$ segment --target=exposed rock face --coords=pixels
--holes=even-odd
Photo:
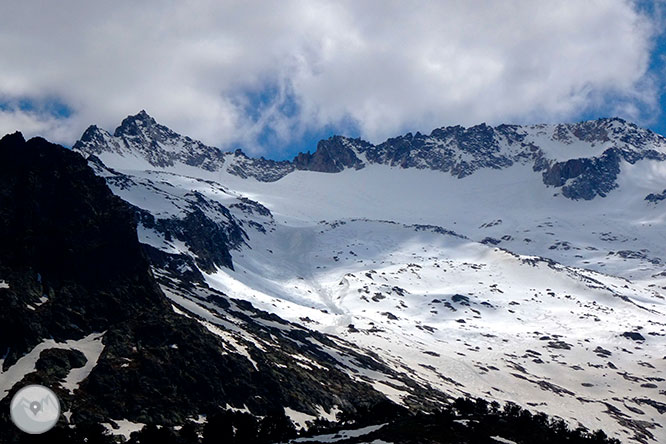
[[[572,159],[565,162],[557,162],[546,168],[543,174],[543,184],[561,187],[563,196],[573,199],[582,199],[589,200],[597,196],[605,197],[608,192],[617,187],[616,179],[620,171],[620,157],[614,149],[608,149],[600,158],[585,159]]]
[[[155,233],[167,243],[175,242],[196,257],[196,266],[207,272],[214,272],[217,267],[233,268],[232,251],[240,249],[247,241],[246,229],[253,228],[265,233],[266,228],[251,217],[241,220],[232,214],[232,209],[236,213],[253,216],[255,213],[270,222],[273,217],[269,210],[262,205],[244,197],[236,198],[228,207],[213,199],[195,190],[177,196],[168,193],[174,188],[163,180],[157,181],[128,175],[107,167],[95,155],[90,155],[87,160],[97,175],[105,178],[107,184],[117,192],[132,191],[142,187],[144,193],[158,193],[162,199],[171,202],[177,201],[178,212],[170,214],[159,212],[152,213],[139,207],[137,201],[130,205],[134,212],[139,230],[147,230]],[[205,185],[212,182],[204,180]],[[173,259],[169,259],[169,263],[174,263]]]
[[[373,163],[378,163],[407,168],[431,169],[449,173],[460,178],[467,176],[480,168],[500,168],[512,165],[513,161],[507,156],[501,153],[498,135],[492,127],[482,124],[468,129],[458,126],[436,129],[428,136],[418,133],[414,136],[410,133],[396,138],[389,139],[367,154],[368,160]]]
[[[240,150],[236,150],[231,156],[228,152],[226,155],[229,160],[227,170],[229,173],[242,178],[253,178],[262,182],[273,182],[280,179],[294,170],[294,165],[288,161],[277,161],[266,159],[262,157],[258,158],[251,158],[247,156]]]
[[[657,203],[666,199],[666,189],[659,193],[652,193],[648,194],[645,198],[646,201],[653,203]]]
[[[299,153],[294,159],[293,163],[296,169],[332,173],[340,172],[346,168],[360,169],[366,165],[357,157],[357,152],[361,152],[366,149],[371,148],[370,144],[360,139],[350,139],[339,136],[335,136],[326,140],[322,140],[318,143],[316,153]]]
[[[147,262],[141,251],[133,222],[133,214],[125,204],[108,190],[103,179],[96,176],[81,156],[38,138],[25,142],[20,133],[4,137],[0,143],[0,272],[10,280],[18,280],[8,291],[5,308],[0,314],[0,349],[9,351],[4,363],[5,369],[42,338],[52,336],[59,341],[110,328],[111,322],[121,322],[132,316],[134,312],[146,306],[167,307],[151,277]],[[38,311],[30,311],[26,304],[37,304],[44,294],[52,301],[41,305]],[[105,296],[87,298],[89,291]]]
[[[620,172],[620,167],[622,160],[632,164],[640,160],[648,159],[664,161],[666,157],[663,153],[653,150],[647,150],[643,152],[639,152],[623,149],[609,148],[600,157],[572,159],[565,162],[552,162],[543,167],[543,178],[544,184],[562,188],[562,195],[571,199],[581,199],[590,200],[597,196],[604,197],[617,186],[616,180]]]
[[[38,138],[25,142],[19,133],[2,138],[0,155],[2,159],[0,167],[2,218],[0,222],[0,234],[3,238],[0,248],[0,261],[9,266],[35,268],[54,281],[77,280],[93,285],[107,284],[112,279],[137,276],[140,271],[145,271],[147,263],[140,253],[135,230],[130,222],[132,216],[126,205],[108,190],[103,179],[96,176],[81,156]],[[93,206],[97,211],[90,211]]]
[[[197,258],[197,265],[204,271],[213,272],[216,267],[225,267],[233,269],[232,258],[230,250],[241,244],[246,236],[244,232],[230,214],[228,209],[216,202],[219,211],[227,217],[227,223],[219,224],[207,216],[201,208],[207,203],[205,198],[200,195],[195,196],[195,200],[187,214],[181,219],[176,218],[158,219],[148,212],[139,208],[135,209],[140,223],[145,227],[156,231],[164,235],[165,239],[169,241],[175,238],[184,243]]]
[[[641,334],[638,332],[626,332],[622,334],[623,337],[636,341],[644,341],[645,337]]]

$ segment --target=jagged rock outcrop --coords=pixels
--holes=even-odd
[[[340,172],[346,168],[350,168],[359,169],[365,166],[364,162],[358,158],[357,153],[362,152],[372,147],[372,145],[360,139],[350,139],[340,136],[334,136],[326,140],[322,140],[318,142],[317,149],[313,154],[308,153],[300,153],[294,158],[293,163],[296,169],[330,173]]]
[[[544,184],[562,188],[562,195],[569,198],[590,200],[597,196],[605,197],[608,192],[617,187],[616,179],[620,171],[620,157],[614,149],[608,149],[601,157],[589,159],[585,158],[568,160],[564,162],[556,162],[544,169],[543,178]]]
[[[652,193],[648,194],[645,198],[645,200],[651,203],[657,203],[666,199],[666,189],[659,193]]]

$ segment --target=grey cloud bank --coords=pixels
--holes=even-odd
[[[657,25],[628,1],[573,1],[357,2],[301,1],[260,2],[198,1],[89,2],[83,1],[40,2],[31,0],[5,4],[0,22],[0,133],[19,130],[29,136],[38,134],[71,145],[91,122],[112,129],[126,115],[145,109],[162,123],[209,144],[230,149],[239,144],[255,155],[267,153],[263,136],[270,133],[275,147],[295,141],[307,131],[326,126],[342,129],[351,122],[361,136],[375,142],[405,131],[428,130],[443,125],[577,119],[586,109],[639,121],[656,108],[660,86],[648,67]],[[44,109],[52,100],[65,105],[69,112],[60,115]]]

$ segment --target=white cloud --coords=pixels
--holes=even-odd
[[[408,130],[428,131],[441,125],[576,119],[585,109],[597,109],[603,114],[623,113],[640,120],[640,109],[655,107],[659,84],[647,72],[655,23],[637,13],[633,2],[617,0],[492,1],[488,0],[431,2],[403,1],[286,1],[254,2],[205,0],[193,2],[147,0],[143,1],[91,2],[84,0],[42,1],[28,0],[5,3],[0,21],[0,98],[46,101],[54,97],[73,111],[65,120],[10,108],[0,112],[0,131],[16,126],[28,135],[38,134],[71,145],[90,122],[111,129],[125,116],[145,108],[154,118],[183,133],[221,147],[241,142],[258,152],[257,138],[268,128],[284,143],[297,138],[306,130],[353,120],[363,136],[375,142]],[[243,93],[274,91],[273,99],[256,110]],[[298,105],[298,112],[285,114],[284,107]]]
[[[61,141],[63,144],[70,140],[72,135],[78,133],[78,128],[73,126],[74,122],[70,120],[65,120],[54,117],[44,113],[39,113],[20,110],[0,110],[0,138],[6,134],[13,133],[20,130],[26,137],[37,135],[48,135],[49,141]]]

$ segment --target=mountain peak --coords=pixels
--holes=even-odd
[[[120,126],[115,129],[114,137],[121,137],[123,134],[136,136],[142,133],[142,129],[150,129],[157,126],[167,130],[169,129],[160,125],[159,125],[154,118],[149,115],[144,109],[135,115],[131,115],[123,119]]]
[[[113,135],[92,124],[72,148],[85,156],[94,155],[110,166],[119,161],[126,165],[130,163],[134,168],[138,167],[149,168],[153,167],[160,168],[173,167],[177,162],[211,171],[219,170],[224,162],[224,155],[219,149],[181,135],[160,124],[143,109],[138,114],[127,116],[115,130]]]
[[[360,169],[366,165],[358,158],[358,154],[364,150],[373,146],[371,144],[360,139],[350,139],[343,136],[336,135],[318,142],[316,151],[312,154],[308,153],[300,153],[294,158],[293,163],[296,169],[333,173],[342,171],[346,168],[351,168]]]
[[[128,116],[123,120],[143,121],[145,122],[156,123],[154,118],[147,113],[144,109],[141,109],[137,114]]]
[[[5,135],[1,140],[0,138],[0,143],[5,143],[14,145],[15,144],[22,144],[26,141],[24,137],[20,131],[13,132],[15,133]]]
[[[97,140],[103,138],[105,131],[97,126],[93,124],[88,127],[84,132],[81,137],[81,138],[77,143],[83,142],[87,142]]]

